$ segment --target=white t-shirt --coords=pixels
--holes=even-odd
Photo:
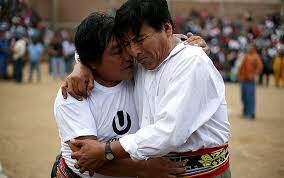
[[[98,140],[105,142],[113,139],[117,139],[126,134],[135,133],[138,129],[138,118],[134,104],[133,89],[133,84],[129,81],[123,81],[113,87],[105,87],[96,82],[95,83],[95,87],[92,91],[87,99],[82,101],[78,101],[70,95],[65,101],[61,93],[61,90],[58,92],[54,107],[55,118],[57,123],[61,140],[61,149],[62,155],[65,160],[67,165],[76,173],[82,177],[87,178],[89,173],[81,174],[74,167],[76,160],[70,158],[72,152],[69,146],[65,142],[80,136],[97,136]],[[95,178],[107,178],[107,176],[96,174]]]
[[[75,47],[74,43],[70,42],[66,40],[65,41],[64,40],[62,44],[63,48],[63,51],[65,55],[73,55],[75,52]]]
[[[135,87],[134,92],[136,105],[141,129],[134,134],[126,135],[120,139],[120,143],[133,159],[147,159],[150,157],[155,157],[162,156],[170,152],[180,152],[195,151],[204,148],[208,148],[218,146],[227,142],[230,136],[229,124],[227,114],[227,104],[225,98],[225,88],[223,80],[221,76],[211,61],[201,48],[187,45],[181,43],[174,48],[166,59],[156,69],[151,71],[144,69],[139,65],[135,77]]]

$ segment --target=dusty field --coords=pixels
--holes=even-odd
[[[12,82],[8,82],[0,81],[0,159],[5,172],[9,178],[48,178],[50,174],[50,169],[53,161],[56,155],[59,151],[59,140],[57,134],[57,130],[53,116],[53,102],[59,86],[60,86],[60,80],[54,80],[48,76],[46,66],[43,66],[43,79],[41,83],[28,84],[26,83],[20,85]],[[240,113],[241,109],[239,93],[239,85],[227,84],[227,98],[229,109],[229,118],[231,123],[232,133],[232,137],[230,142],[232,178],[284,178],[284,138],[283,140],[284,132],[284,89],[277,89],[272,86],[268,88],[260,87],[257,90],[257,117],[255,121],[246,120],[242,118]]]

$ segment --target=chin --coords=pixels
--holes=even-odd
[[[133,78],[133,73],[132,73],[128,75],[127,75],[124,80],[132,80]]]
[[[145,64],[147,65],[143,65],[144,68],[148,70],[153,70],[157,67],[156,66],[150,65]]]
[[[132,71],[130,72],[130,71],[126,73],[125,71],[124,73],[119,76],[121,77],[117,77],[121,80],[131,80],[133,77],[133,72]]]

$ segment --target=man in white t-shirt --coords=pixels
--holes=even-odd
[[[116,35],[130,55],[136,59],[139,63],[135,78],[134,96],[141,128],[134,134],[125,135],[119,141],[115,141],[110,144],[110,149],[106,150],[106,144],[96,141],[73,141],[72,144],[81,146],[80,150],[72,154],[73,158],[77,159],[82,170],[89,169],[92,164],[87,163],[88,159],[106,160],[105,153],[110,153],[116,160],[130,157],[136,160],[146,160],[153,157],[166,156],[174,160],[184,162],[186,166],[186,173],[178,175],[184,177],[218,177],[230,178],[228,143],[230,133],[225,96],[225,87],[221,76],[211,61],[201,48],[181,44],[177,45],[173,42],[172,23],[166,0],[128,0],[116,13]]]
[[[96,160],[87,160],[91,163],[94,161],[96,170],[92,170],[83,174],[84,170],[79,171],[76,166],[76,160],[71,158],[71,153],[79,148],[73,146],[69,141],[75,138],[79,140],[97,140],[106,143],[106,149],[110,146],[110,142],[117,140],[124,135],[135,133],[139,127],[139,123],[136,111],[133,93],[133,82],[130,80],[133,76],[133,61],[126,58],[112,33],[114,25],[114,18],[101,13],[92,13],[80,23],[78,27],[75,38],[75,45],[82,63],[90,68],[94,74],[95,89],[92,90],[88,98],[81,101],[79,101],[72,97],[65,100],[59,91],[55,101],[54,109],[55,117],[58,127],[61,140],[61,156],[56,160],[51,177],[66,177],[70,178],[77,177],[93,177],[94,171],[96,171],[94,177],[99,178],[105,178],[109,176],[144,177],[150,177],[154,178],[158,176],[163,178],[172,177],[170,174],[183,172],[184,168],[178,168],[179,164],[160,158],[149,161],[132,161],[130,158],[116,161],[106,153],[107,159],[112,160],[111,164],[107,161],[96,162]],[[160,171],[165,172],[161,177]]]

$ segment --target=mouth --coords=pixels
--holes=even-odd
[[[137,59],[137,63],[138,62],[143,65],[144,64],[147,62],[147,57],[143,57],[145,58],[141,58]]]
[[[136,60],[139,62],[141,62],[147,58],[145,57],[141,57],[143,58],[137,58]]]

